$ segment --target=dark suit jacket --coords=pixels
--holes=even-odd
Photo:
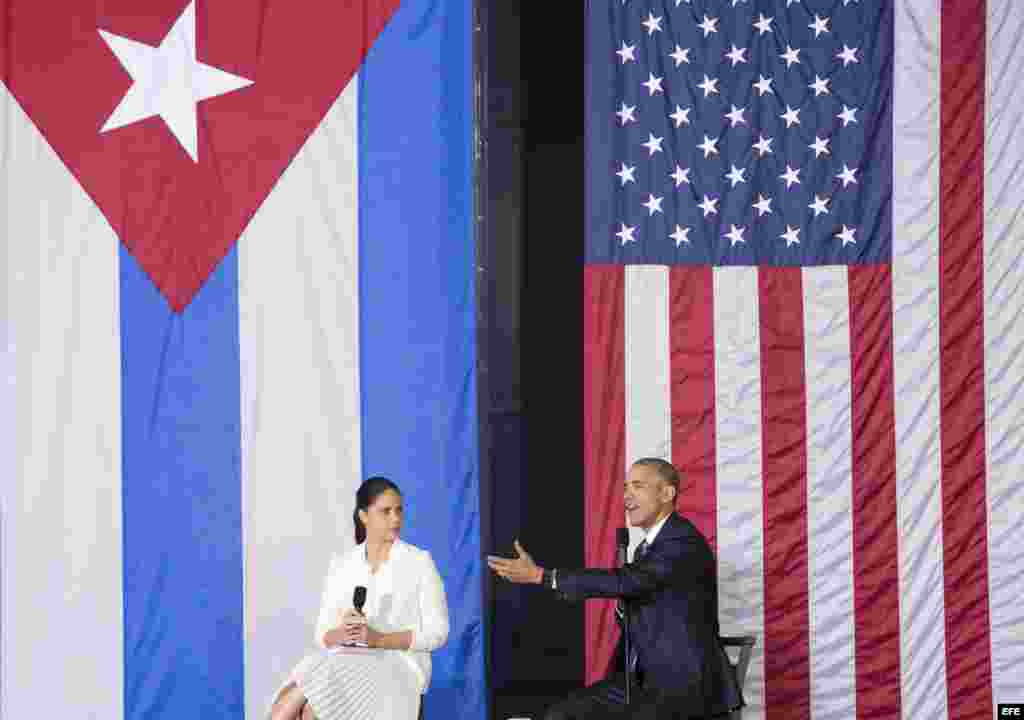
[[[719,638],[716,562],[708,542],[690,521],[673,512],[667,519],[642,559],[618,569],[557,570],[558,591],[571,600],[590,598],[625,598],[629,603],[632,641],[637,649],[645,687],[653,687],[672,697],[675,711],[694,717],[709,717],[725,713],[744,704]]]

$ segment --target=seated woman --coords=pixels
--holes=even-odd
[[[328,573],[316,629],[316,643],[324,649],[305,658],[294,669],[287,684],[278,692],[271,711],[272,720],[417,720],[421,696],[430,683],[431,651],[445,644],[449,630],[446,597],[441,579],[429,552],[399,540],[404,515],[400,489],[387,478],[373,477],[363,483],[357,493],[354,515],[356,548],[333,559]],[[362,614],[353,607],[354,589],[366,587],[366,599]]]

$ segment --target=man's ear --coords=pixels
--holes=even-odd
[[[665,503],[671,501],[674,506],[678,497],[678,492],[676,488],[667,482],[662,486],[662,495]],[[669,494],[665,494],[667,490]]]

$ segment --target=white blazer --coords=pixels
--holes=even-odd
[[[316,628],[316,644],[325,648],[324,635],[339,626],[344,612],[352,607],[354,587],[362,585],[367,588],[367,599],[363,611],[373,629],[382,632],[412,631],[412,643],[408,651],[396,651],[405,658],[420,681],[420,692],[425,692],[431,677],[431,651],[445,644],[449,631],[448,609],[443,583],[429,552],[399,540],[392,546],[388,560],[372,575],[366,557],[365,541],[346,553],[333,555],[328,573]]]

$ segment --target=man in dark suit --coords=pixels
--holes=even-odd
[[[620,598],[626,601],[631,621],[632,657],[623,660],[633,669],[630,705],[625,705],[625,673],[615,670],[607,678],[576,693],[548,710],[546,720],[568,720],[578,718],[629,718],[650,720],[721,717],[744,704],[719,638],[716,563],[708,542],[691,522],[674,511],[681,477],[672,464],[658,458],[644,458],[632,464],[624,484],[624,501],[628,523],[643,530],[645,537],[635,551],[633,561],[618,569],[545,570],[515,541],[518,558],[487,557],[490,568],[511,582],[542,584],[570,599]],[[623,656],[622,640],[617,655]]]

